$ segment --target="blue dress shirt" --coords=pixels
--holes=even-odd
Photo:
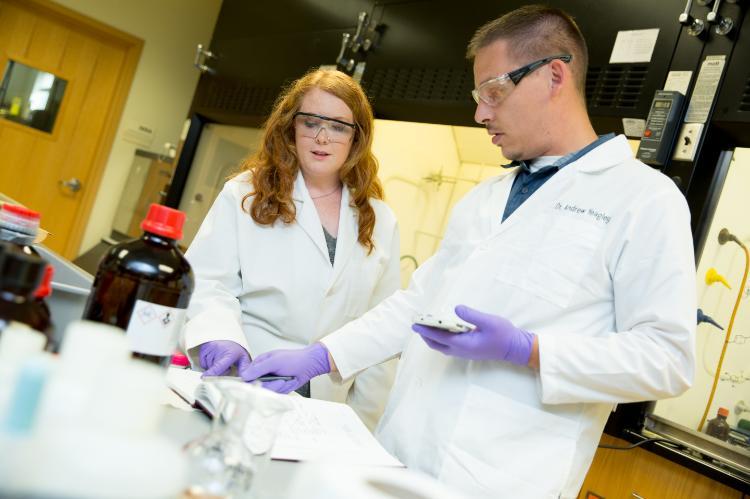
[[[512,185],[502,218],[503,222],[535,192],[556,173],[565,166],[573,162],[600,145],[616,136],[613,132],[601,136],[595,141],[581,149],[560,158],[551,165],[543,167],[535,171],[524,161],[515,161],[507,165],[503,165],[504,168],[519,167],[519,169]]]

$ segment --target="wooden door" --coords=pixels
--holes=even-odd
[[[0,117],[0,192],[41,213],[41,225],[51,233],[44,244],[71,259],[76,255],[142,48],[142,40],[92,20],[46,0],[0,0],[0,74],[4,74],[10,60],[50,74],[67,81],[59,110],[50,133]],[[78,191],[65,185],[65,181],[81,183]]]

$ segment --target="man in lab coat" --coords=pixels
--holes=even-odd
[[[420,469],[469,494],[485,497],[540,498],[577,496],[608,416],[615,404],[677,396],[691,385],[694,368],[695,272],[688,206],[671,179],[634,159],[625,136],[596,136],[587,115],[584,94],[588,49],[574,20],[558,9],[529,5],[482,26],[470,42],[468,54],[474,61],[476,121],[486,127],[493,143],[515,164],[504,175],[484,181],[456,205],[439,251],[416,271],[408,289],[397,292],[371,311],[304,350],[270,352],[258,358],[240,374],[248,381],[266,373],[296,376],[293,382],[270,382],[267,387],[286,393],[313,376],[328,373],[335,379],[347,379],[368,366],[401,355],[400,367],[386,411],[376,433],[382,444],[409,467]],[[454,320],[453,312],[475,330],[460,334],[412,324],[415,315],[426,313]]]

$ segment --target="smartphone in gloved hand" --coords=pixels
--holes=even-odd
[[[414,317],[413,323],[436,328],[453,333],[464,333],[472,331],[473,327],[468,323],[459,320],[459,319],[440,317],[430,314],[420,314]]]

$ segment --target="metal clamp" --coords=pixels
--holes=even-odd
[[[196,52],[193,64],[201,73],[215,74],[215,70],[207,65],[205,61],[212,59],[216,59],[216,55],[212,52],[204,48],[203,44],[199,43],[196,48]]]
[[[342,37],[342,41],[340,51],[336,59],[336,64],[344,67],[347,71],[351,71],[354,67],[355,63],[354,59],[345,59],[344,56],[346,50],[350,44],[351,37],[351,33],[343,33]]]

